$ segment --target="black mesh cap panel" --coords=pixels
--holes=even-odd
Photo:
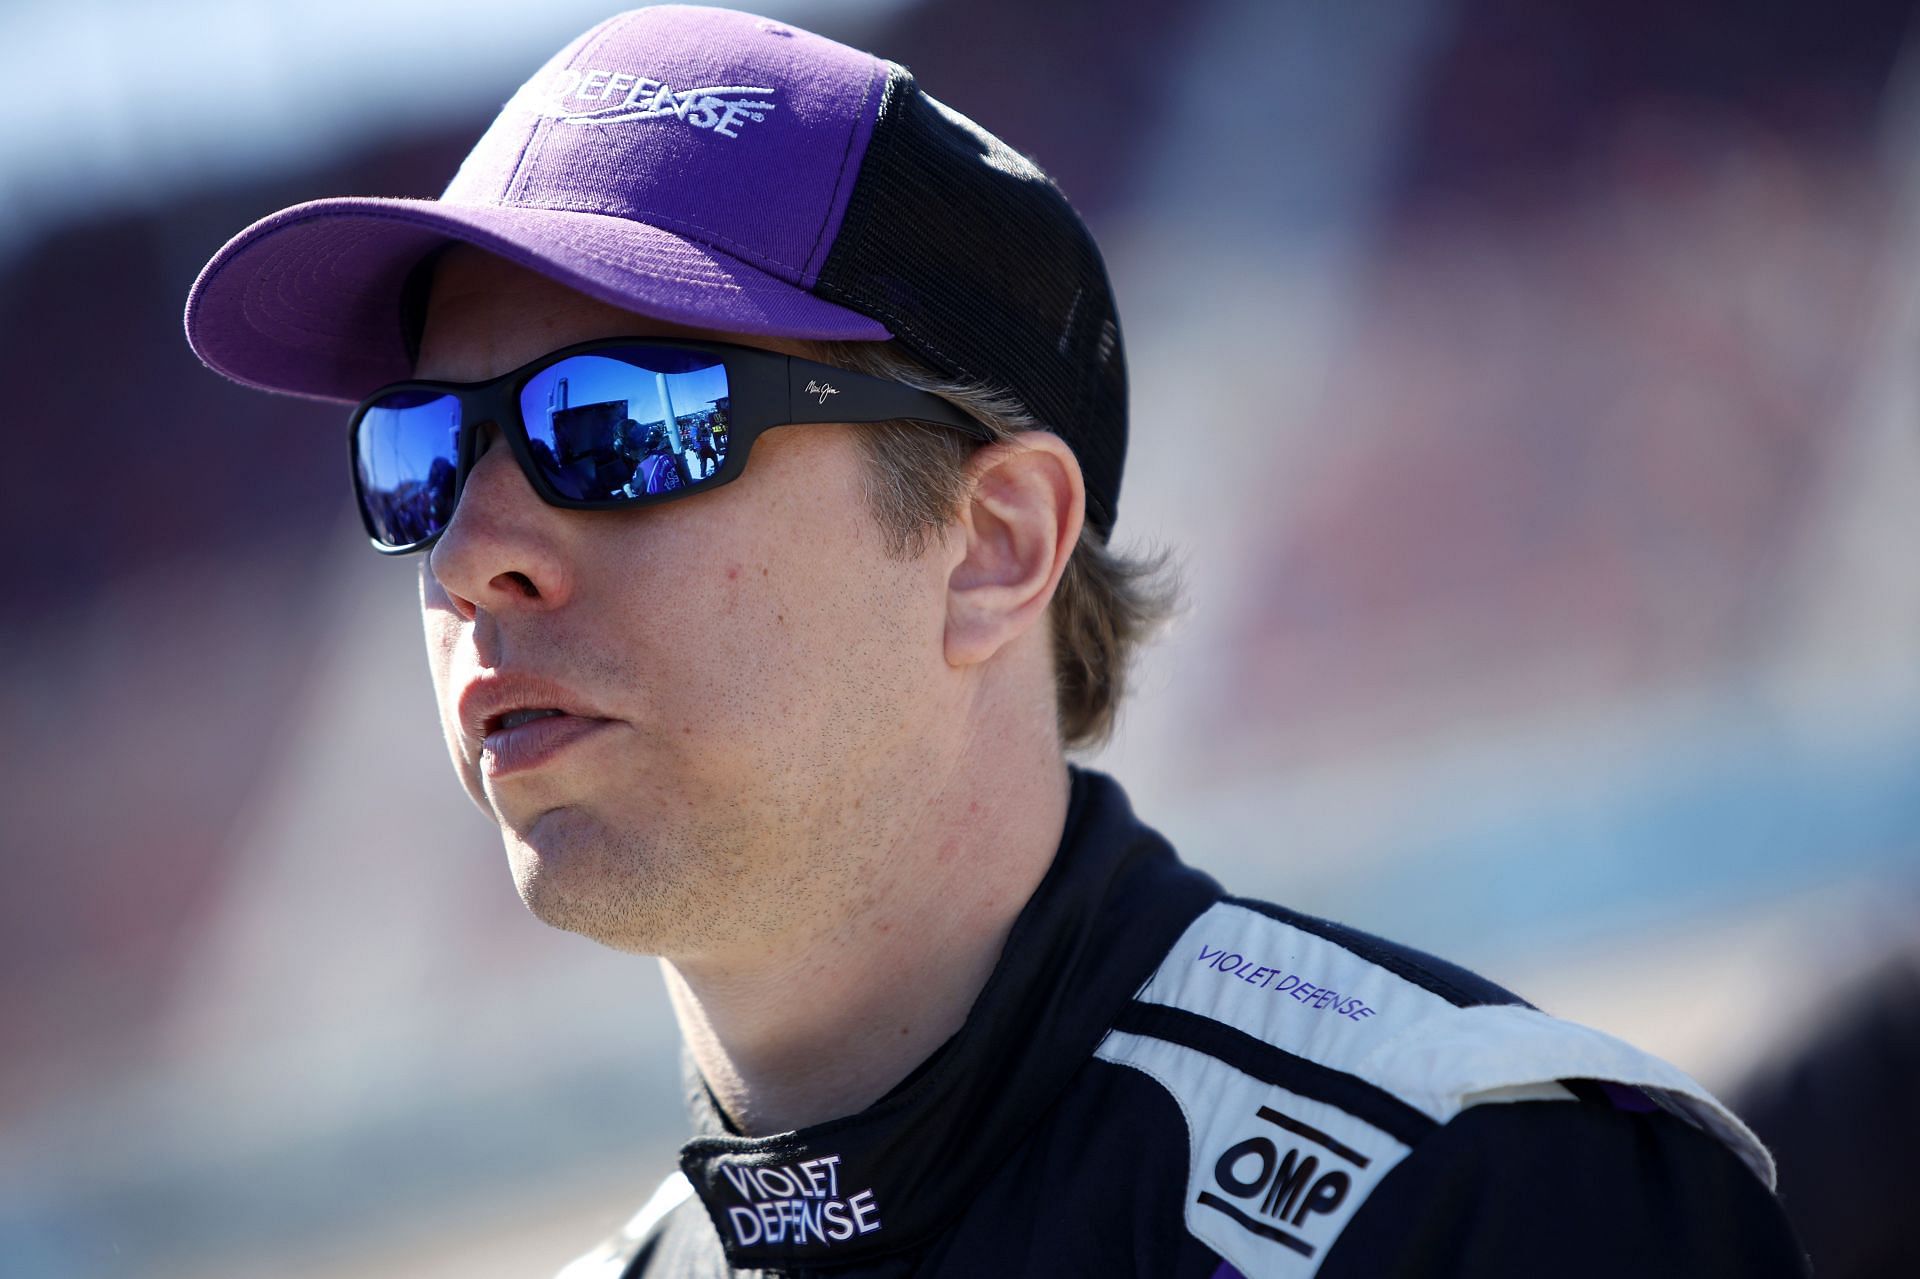
[[[941,373],[1009,392],[1074,449],[1087,480],[1089,524],[1105,539],[1114,525],[1128,430],[1126,376],[1115,301],[1094,239],[1059,189],[1032,163],[977,125],[917,89],[909,72],[892,65],[876,125],[838,234],[813,292],[885,322],[901,344]]]

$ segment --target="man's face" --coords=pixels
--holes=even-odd
[[[455,765],[475,801],[499,822],[520,894],[541,919],[624,949],[675,956],[714,955],[841,919],[890,869],[865,862],[875,832],[903,837],[915,818],[906,796],[962,708],[942,651],[947,561],[939,541],[920,559],[890,557],[866,506],[866,465],[851,426],[789,426],[762,435],[738,481],[683,500],[632,512],[561,511],[541,503],[497,432],[489,428],[452,522],[422,567],[421,606],[442,724]],[[457,248],[440,262],[417,367],[419,377],[471,381],[495,376],[561,346],[603,336],[695,335],[800,353],[800,344],[683,329],[636,317],[480,252]],[[461,696],[491,680],[525,678],[528,707],[562,704],[588,722],[539,728],[559,750],[492,748],[462,719]]]

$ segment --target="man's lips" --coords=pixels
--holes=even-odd
[[[487,775],[496,777],[534,767],[578,739],[613,722],[565,686],[552,680],[522,672],[496,671],[479,676],[464,686],[455,706],[465,737],[479,748],[480,762]]]
[[[610,726],[614,721],[555,712],[514,724],[510,716],[507,723],[488,732],[482,740],[480,767],[489,778],[496,779],[541,766],[578,741]]]
[[[528,718],[532,713],[556,711],[568,715],[591,719],[608,718],[560,682],[529,673],[507,670],[493,670],[479,675],[465,684],[457,698],[456,711],[465,735],[478,742],[496,730],[506,726],[508,720]]]

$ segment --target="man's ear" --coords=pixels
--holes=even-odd
[[[982,663],[1036,624],[1044,615],[1080,535],[1085,509],[1084,481],[1078,462],[1066,444],[1050,432],[1028,431],[978,450],[968,462],[968,495],[957,520],[960,557],[948,577],[945,657],[955,667]]]

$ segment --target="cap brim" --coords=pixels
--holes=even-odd
[[[414,376],[402,327],[401,294],[409,274],[424,255],[446,242],[463,241],[528,267],[595,298],[659,320],[747,335],[824,340],[879,341],[892,336],[880,321],[821,299],[731,255],[652,226],[609,215],[503,206],[458,205],[420,199],[343,197],[298,204],[255,223],[228,242],[203,268],[189,296],[185,317],[188,341],[203,363],[232,380],[260,389],[353,403],[383,384]]]

